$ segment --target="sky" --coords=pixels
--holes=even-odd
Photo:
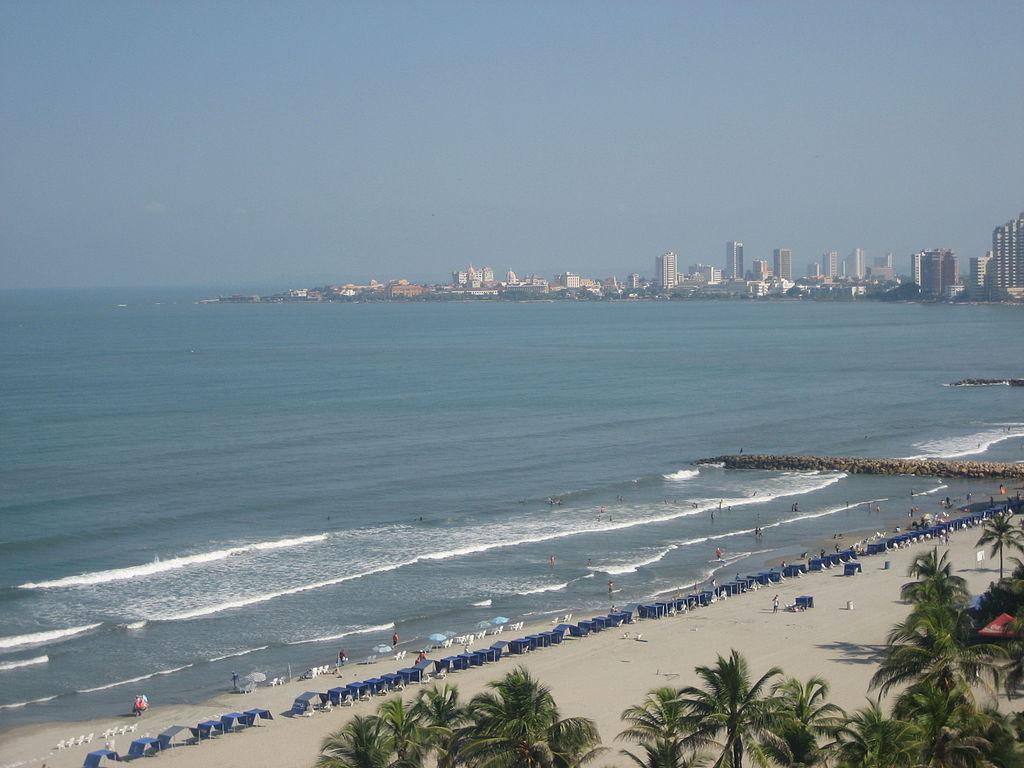
[[[867,249],[868,259],[892,250],[904,272],[914,250],[950,246],[966,261],[991,247],[991,229],[1024,211],[1024,54],[1020,42],[1021,2],[494,2],[193,2],[0,0],[0,288],[276,284],[281,287],[398,278],[441,282],[467,262],[548,276],[568,270],[591,276],[652,274],[656,255],[676,251],[681,265],[724,262],[726,240],[743,240],[747,263],[780,247],[792,248],[795,274],[826,250]]]

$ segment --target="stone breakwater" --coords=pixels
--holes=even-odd
[[[992,379],[966,378],[950,384],[947,386],[954,387],[991,386],[1001,386],[1024,387],[1024,379]]]
[[[789,471],[839,471],[851,474],[900,475],[917,475],[974,479],[994,478],[1024,480],[1024,465],[998,462],[925,459],[873,458],[820,456],[808,455],[772,455],[743,454],[712,457],[698,460],[694,465],[709,464],[721,465],[729,469],[747,469]]]

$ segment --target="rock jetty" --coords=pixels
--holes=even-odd
[[[1024,379],[993,379],[971,378],[966,378],[950,384],[947,386],[956,387],[989,386],[1001,386],[1024,387]]]
[[[741,454],[712,457],[698,460],[693,464],[700,465],[718,464],[730,469],[748,469],[790,471],[841,471],[850,474],[902,475],[917,475],[974,479],[995,478],[1024,480],[1024,464],[978,461],[926,459],[873,458],[800,455]]]

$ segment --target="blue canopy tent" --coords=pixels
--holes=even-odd
[[[382,677],[376,677],[374,678],[370,678],[364,681],[365,683],[370,689],[373,694],[381,694],[385,692],[386,688],[386,684]]]
[[[173,746],[173,741],[183,732],[187,733],[189,729],[186,726],[175,725],[166,729],[158,735],[162,749],[167,749]]]
[[[795,598],[795,605],[800,608],[810,609],[814,607],[814,600],[813,596],[799,596]]]
[[[274,720],[272,713],[269,710],[260,708],[254,708],[247,710],[243,713],[247,726],[258,726],[259,720]]]
[[[367,683],[360,681],[346,684],[345,688],[349,691],[353,701],[358,700],[364,696],[368,696],[370,692],[370,687]]]
[[[826,561],[820,558],[810,558],[808,565],[810,571],[814,572],[823,570],[826,566]]]
[[[562,623],[555,627],[553,631],[558,632],[560,631],[563,635],[563,639],[566,633],[569,633],[571,636],[571,632],[573,625],[565,623]]]
[[[550,636],[544,633],[539,633],[537,634],[527,636],[527,639],[533,640],[533,648],[540,648],[549,647],[551,643]]]
[[[626,614],[622,612],[612,612],[606,618],[606,624],[610,627],[618,627],[626,621]],[[561,642],[561,637],[559,637],[557,642]]]
[[[188,728],[190,732],[197,741],[212,738],[218,732],[222,732],[223,726],[220,721],[207,720],[197,724],[197,726]]]
[[[119,761],[120,758],[117,752],[106,749],[100,749],[87,754],[82,768],[98,768],[102,765],[106,765],[105,760],[114,761]]]
[[[401,675],[403,682],[408,685],[414,682],[422,682],[422,672],[415,668],[409,667],[411,668],[403,668],[398,670],[398,674]]]
[[[618,611],[619,614],[624,615],[624,623],[633,623],[634,617],[638,607],[636,603],[630,603]]]
[[[826,556],[830,565],[835,566],[839,566],[842,562],[842,558],[840,553],[833,553]]]
[[[866,549],[867,555],[874,555],[879,554],[886,551],[886,546],[884,542],[876,542],[868,544]]]
[[[481,666],[489,660],[488,656],[482,649],[468,652],[470,666]]]
[[[598,616],[591,619],[594,626],[594,631],[601,631],[607,628],[607,616]]]
[[[320,698],[320,694],[317,692],[306,691],[294,699],[290,714],[293,716],[300,716],[305,714],[312,709],[314,702]]]
[[[594,632],[598,631],[595,626],[593,621],[589,619],[585,620],[582,620],[577,623],[578,627],[585,630],[588,633]]]
[[[351,696],[350,692],[344,687],[335,687],[330,689],[326,692],[332,705],[337,706],[341,704],[343,700],[350,698]],[[246,724],[250,725],[253,723],[249,722]]]
[[[583,622],[573,625],[569,625],[569,632],[571,637],[581,638],[587,636],[590,632],[590,628],[583,626]]]
[[[475,653],[482,654],[485,662],[497,662],[500,658],[501,652],[497,648],[491,647],[489,648],[481,649]]]
[[[496,660],[499,660],[506,651],[508,647],[509,643],[506,641],[496,641],[490,646],[491,650],[496,651],[498,655]]]
[[[222,722],[224,732],[233,732],[236,726],[240,725],[244,727],[246,724],[243,714],[239,712],[233,712],[221,715],[221,724]],[[325,694],[320,694],[322,701]]]
[[[541,633],[540,634],[547,636],[549,641],[549,645],[554,645],[561,644],[565,633],[556,629],[552,629]]]
[[[530,648],[530,641],[524,638],[509,641],[509,645],[508,649],[511,654],[521,654],[527,652]]]
[[[848,562],[844,564],[844,576],[852,576],[857,573],[862,571],[862,567],[861,563],[857,562]]]
[[[396,690],[403,682],[403,677],[398,673],[388,673],[382,676],[387,686],[388,690]]]
[[[128,758],[135,758],[153,754],[157,752],[161,749],[159,738],[147,737],[141,737],[132,741],[127,754]]]
[[[782,573],[788,578],[792,578],[798,576],[807,572],[807,566],[802,563],[792,563],[785,566]]]
[[[699,604],[703,606],[707,606],[711,604],[714,594],[710,590],[706,590],[701,592],[698,596]]]

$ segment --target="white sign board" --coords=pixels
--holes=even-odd
[[[980,550],[976,552],[976,559],[978,563],[982,563],[985,559],[985,554],[984,550]]]

